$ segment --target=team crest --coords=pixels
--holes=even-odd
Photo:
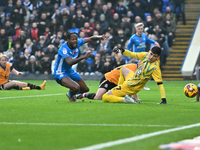
[[[63,54],[67,54],[67,50],[65,49],[63,49]]]
[[[75,55],[75,53],[77,52],[73,51],[73,55]]]
[[[103,87],[107,88],[108,86],[108,84],[104,84],[106,85]]]
[[[142,39],[139,40],[142,41]]]

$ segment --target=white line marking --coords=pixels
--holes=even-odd
[[[63,93],[60,93],[56,94],[49,94],[41,95],[37,95],[23,96],[9,97],[1,97],[0,99],[6,99],[19,98],[32,97],[36,97],[49,96],[59,95],[63,95]]]
[[[0,122],[0,126],[1,124],[4,125],[36,125],[51,126],[125,126],[136,127],[134,126],[141,127],[178,127],[176,126],[180,127],[181,126],[175,125],[147,125],[131,124],[85,124],[69,123],[34,123],[18,122]]]
[[[146,134],[144,134],[128,138],[117,140],[116,141],[112,141],[105,143],[98,144],[82,148],[76,149],[77,150],[96,150],[104,148],[113,146],[122,144],[126,143],[140,140],[155,136],[163,134],[172,132],[182,130],[191,128],[200,126],[200,123],[196,123],[198,124],[194,124],[180,127],[171,129],[169,129],[161,131],[154,132]]]

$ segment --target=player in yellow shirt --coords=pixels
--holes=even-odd
[[[13,81],[8,80],[11,70],[15,75],[19,76],[23,75],[23,73],[18,71],[17,70],[13,68],[11,64],[7,62],[8,59],[6,55],[0,55],[0,90],[8,90],[12,89],[23,90],[29,90],[34,89],[43,90],[45,89],[46,81],[45,81],[39,86],[34,85],[34,84],[22,82],[14,80],[11,80]]]
[[[101,78],[99,88],[97,92],[95,93],[89,93],[77,94],[76,97],[78,99],[86,98],[96,100],[101,100],[103,95],[104,94],[108,91],[112,89],[113,87],[117,86],[119,82],[124,82],[122,81],[118,81],[121,79],[122,80],[125,78],[123,77],[128,78],[128,75],[130,71],[131,71],[135,72],[137,69],[137,64],[129,64],[125,65],[122,65],[118,67],[117,67],[109,72],[108,72]],[[124,68],[129,68],[125,71],[123,74],[121,70]],[[139,99],[135,93],[134,98],[134,99],[139,100]],[[120,71],[122,77],[120,78]]]
[[[130,95],[136,94],[138,92],[143,89],[147,81],[153,78],[154,80],[157,84],[158,85],[161,97],[161,103],[159,104],[167,104],[166,100],[165,91],[162,80],[161,71],[159,65],[160,67],[160,62],[159,58],[161,53],[161,51],[160,47],[154,46],[150,51],[149,53],[147,52],[136,53],[126,50],[117,47],[112,50],[115,52],[120,52],[120,51],[126,56],[136,58],[140,60],[141,60],[141,62],[136,72],[135,73],[131,72],[129,73],[132,73],[132,77],[122,83],[122,84],[115,87],[105,94],[104,94],[102,98],[104,102],[116,102],[135,103],[139,103],[138,101],[133,99]]]

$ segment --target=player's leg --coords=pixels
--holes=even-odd
[[[132,97],[128,95],[130,95],[135,94],[133,89],[133,91],[131,90],[129,90],[131,91],[127,90],[127,85],[123,83],[122,85],[119,85],[115,87],[105,94],[104,94],[102,98],[104,102],[110,102],[112,103],[117,102],[132,103],[139,103],[138,101],[131,98]]]
[[[86,84],[82,78],[76,82],[78,83],[80,87],[80,92],[82,93],[90,91],[89,90],[88,86]]]
[[[118,81],[118,85],[120,85],[124,82],[126,78],[130,71],[131,73],[131,70],[127,69],[129,68],[123,67],[120,69],[120,76]]]
[[[46,80],[39,86],[29,83],[22,82],[18,81],[15,81],[17,85],[23,89],[24,90],[35,89],[40,90],[44,90],[46,85]]]
[[[20,90],[21,89],[17,84],[15,81],[12,81],[8,82],[3,85],[2,86],[3,91],[4,90],[8,90],[15,89]]]

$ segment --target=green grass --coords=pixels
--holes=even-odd
[[[166,91],[168,105],[157,105],[161,100],[159,90],[157,84],[153,81],[148,82],[147,85],[152,90],[148,91],[143,90],[138,93],[138,97],[143,101],[139,104],[111,103],[105,103],[99,100],[92,100],[84,99],[83,103],[81,99],[78,103],[70,103],[65,95],[68,89],[60,86],[54,81],[47,81],[46,89],[42,91],[36,90],[28,91],[19,91],[15,90],[7,91],[0,91],[1,95],[0,100],[0,150],[68,150],[86,147],[93,145],[121,139],[133,137],[135,136],[178,127],[198,123],[200,123],[199,115],[200,103],[194,102],[195,98],[187,98],[183,93],[183,86],[192,81],[169,81],[163,83]],[[102,149],[107,150],[128,150],[132,149],[137,150],[159,150],[158,146],[161,144],[166,144],[199,136],[200,131],[200,127],[195,127],[193,128],[167,133],[132,142],[105,148]],[[86,83],[90,88],[90,92],[96,92],[99,82],[95,81],[87,81]],[[15,124],[18,123],[57,123],[56,125],[44,124]],[[99,124],[115,124],[119,126],[98,126]],[[42,81],[34,81],[25,81],[39,85]],[[120,126],[122,124],[142,125],[140,126]],[[40,95],[47,95],[52,94],[51,96],[37,96]],[[199,82],[193,81],[197,86]],[[146,125],[161,125],[159,126],[148,126]],[[6,124],[10,122],[14,124]]]

